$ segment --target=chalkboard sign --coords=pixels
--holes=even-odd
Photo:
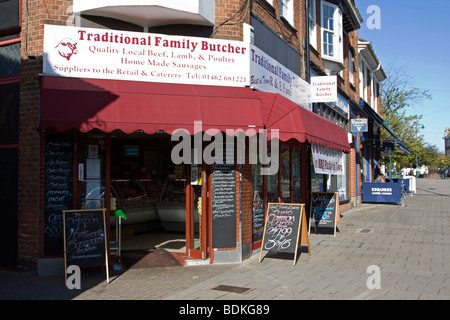
[[[316,234],[318,229],[320,230],[331,231],[336,235],[336,231],[337,223],[339,226],[339,232],[341,232],[340,221],[339,197],[339,193],[335,192],[313,192],[311,196],[310,228],[314,224]]]
[[[65,269],[70,265],[75,265],[79,267],[89,267],[106,266],[108,277],[108,263],[105,220],[105,209],[98,209],[94,210],[63,210],[64,239],[64,247]]]
[[[212,248],[231,248],[236,247],[236,174],[234,165],[218,164],[214,164],[212,167],[212,195],[211,199],[212,205]]]
[[[253,201],[252,210],[252,242],[254,243],[259,241],[262,239],[264,228],[264,223],[265,205],[264,201]]]
[[[67,210],[72,208],[72,204],[73,198],[72,194],[73,190],[73,138],[71,135],[55,134],[50,134],[46,136],[45,151],[45,175],[44,214],[44,255],[48,256],[59,255],[63,255],[63,227],[62,210]]]
[[[296,259],[299,245],[308,245],[308,253],[309,251],[309,240],[307,236],[307,231],[306,220],[304,211],[304,204],[274,203],[269,203],[266,214],[266,218],[260,255],[260,261],[261,263],[262,250],[279,252],[294,253],[294,266],[296,263]]]

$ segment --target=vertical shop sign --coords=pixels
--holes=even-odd
[[[62,210],[66,210],[72,208],[73,176],[73,139],[71,135],[55,135],[50,134],[46,136],[45,153],[45,171],[44,220],[44,255],[59,255],[63,254],[63,225]]]
[[[322,102],[337,102],[338,98],[337,91],[337,76],[318,76],[316,77],[311,77],[311,102],[317,103]]]

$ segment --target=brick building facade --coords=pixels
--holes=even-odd
[[[115,159],[126,156],[113,151],[131,144],[140,144],[143,152],[154,155],[160,152],[149,146],[147,140],[155,138],[156,131],[146,132],[144,138],[132,140],[130,133],[120,135],[97,127],[87,132],[75,126],[59,131],[50,125],[42,126],[44,104],[52,100],[49,92],[57,90],[56,85],[62,85],[44,73],[44,25],[113,30],[248,42],[252,41],[254,45],[282,64],[291,72],[309,83],[311,76],[337,75],[339,103],[315,103],[312,107],[313,112],[335,124],[335,130],[350,133],[350,118],[368,115],[359,100],[373,101],[371,89],[365,97],[360,90],[360,71],[358,30],[362,20],[353,0],[338,1],[302,0],[241,0],[217,1],[212,5],[210,1],[196,1],[199,7],[188,10],[182,6],[157,8],[150,0],[140,10],[130,6],[124,11],[119,0],[111,1],[112,10],[92,2],[45,0],[7,1],[9,12],[17,12],[17,19],[8,25],[0,26],[0,49],[19,44],[20,59],[15,52],[9,54],[19,60],[19,69],[12,74],[0,73],[0,85],[6,86],[12,83],[17,86],[17,122],[11,126],[17,130],[16,140],[2,142],[0,152],[16,152],[17,166],[10,164],[17,174],[17,200],[12,200],[17,207],[12,206],[10,224],[17,233],[4,240],[18,244],[0,266],[35,271],[41,274],[50,273],[61,267],[61,252],[52,250],[47,232],[51,226],[47,212],[48,172],[48,160],[49,140],[62,135],[68,135],[73,144],[73,161],[72,165],[73,187],[72,208],[87,207],[84,198],[86,185],[77,180],[78,163],[86,163],[86,146],[98,144],[99,161],[110,171],[100,182],[107,189],[118,176],[114,175],[121,165]],[[300,202],[308,204],[311,191],[339,192],[342,211],[357,204],[362,181],[367,178],[360,176],[363,147],[361,135],[346,134],[346,143],[350,143],[349,154],[344,153],[346,173],[341,177],[315,173],[312,165],[311,140],[299,141],[294,138],[281,142],[280,152],[287,162],[280,164],[280,173],[275,180],[255,175],[256,167],[248,163],[235,168],[235,201],[236,207],[235,246],[212,248],[213,232],[210,220],[202,250],[186,249],[186,256],[207,258],[214,262],[242,261],[261,246],[261,239],[255,240],[256,192],[260,195],[260,203],[277,202]],[[330,47],[324,48],[323,36],[328,32],[323,24],[324,8],[330,9],[342,35],[339,45],[339,57],[330,56]],[[213,168],[204,166],[204,170],[205,196],[212,190]],[[246,92],[242,94],[258,101],[273,97]],[[101,205],[110,210],[110,194],[106,191]],[[196,238],[193,231],[185,236],[188,247]],[[377,146],[371,146],[368,155],[372,159],[376,153]],[[280,103],[289,104],[284,98],[272,98]],[[103,83],[96,81],[85,81],[91,85]],[[154,179],[152,171],[146,179]],[[211,202],[204,202],[210,211]],[[188,205],[194,207],[186,195]],[[372,172],[373,168],[369,167],[366,172]],[[199,186],[189,188],[201,190]],[[53,87],[45,87],[51,82]],[[77,95],[68,89],[69,94]]]

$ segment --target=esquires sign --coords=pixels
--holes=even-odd
[[[308,246],[308,253],[310,254],[309,242],[306,223],[304,204],[272,203],[268,203],[268,205],[259,261],[260,263],[262,259],[262,250],[277,252],[294,253],[294,266],[296,263],[299,246]]]
[[[335,236],[337,226],[339,226],[339,232],[341,232],[340,218],[339,197],[339,192],[312,192],[311,196],[310,229],[314,225],[316,233],[323,230],[326,232],[332,232]]]

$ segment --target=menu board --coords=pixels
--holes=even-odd
[[[295,253],[297,248],[297,244],[300,222],[302,206],[298,205],[285,204],[281,203],[269,203],[267,213],[266,223],[263,244],[263,250],[281,252]]]
[[[335,192],[313,192],[311,198],[310,228],[314,223],[316,234],[318,229],[320,230],[331,231],[335,234],[337,221],[340,227],[339,193]]]
[[[44,206],[44,253],[46,256],[59,255],[63,255],[63,225],[62,210],[72,209],[73,175],[73,139],[72,135],[52,134],[46,135],[45,152],[45,183]]]
[[[85,267],[91,267],[106,266],[106,271],[107,281],[109,284],[108,256],[107,251],[107,243],[105,217],[105,213],[106,209],[95,209],[91,210],[63,210],[64,254],[65,272],[70,265],[75,265],[80,268]],[[67,280],[67,272],[66,274],[66,282]]]
[[[67,265],[76,265],[80,267],[92,267],[105,265],[106,249],[105,218],[105,209],[99,209],[95,210],[67,210],[63,211],[64,230],[64,250],[65,260]]]
[[[265,205],[264,201],[253,201],[252,212],[252,241],[253,243],[257,242],[261,240],[263,235],[264,227]]]
[[[236,247],[236,173],[234,165],[220,164],[213,164],[212,169],[212,248],[231,248]]]
[[[290,253],[294,253],[294,266],[296,263],[298,250],[299,246],[307,246],[309,255],[310,255],[309,241],[307,231],[304,204],[282,203],[268,203],[267,211],[262,243],[259,260],[261,263],[263,250],[275,252]]]

